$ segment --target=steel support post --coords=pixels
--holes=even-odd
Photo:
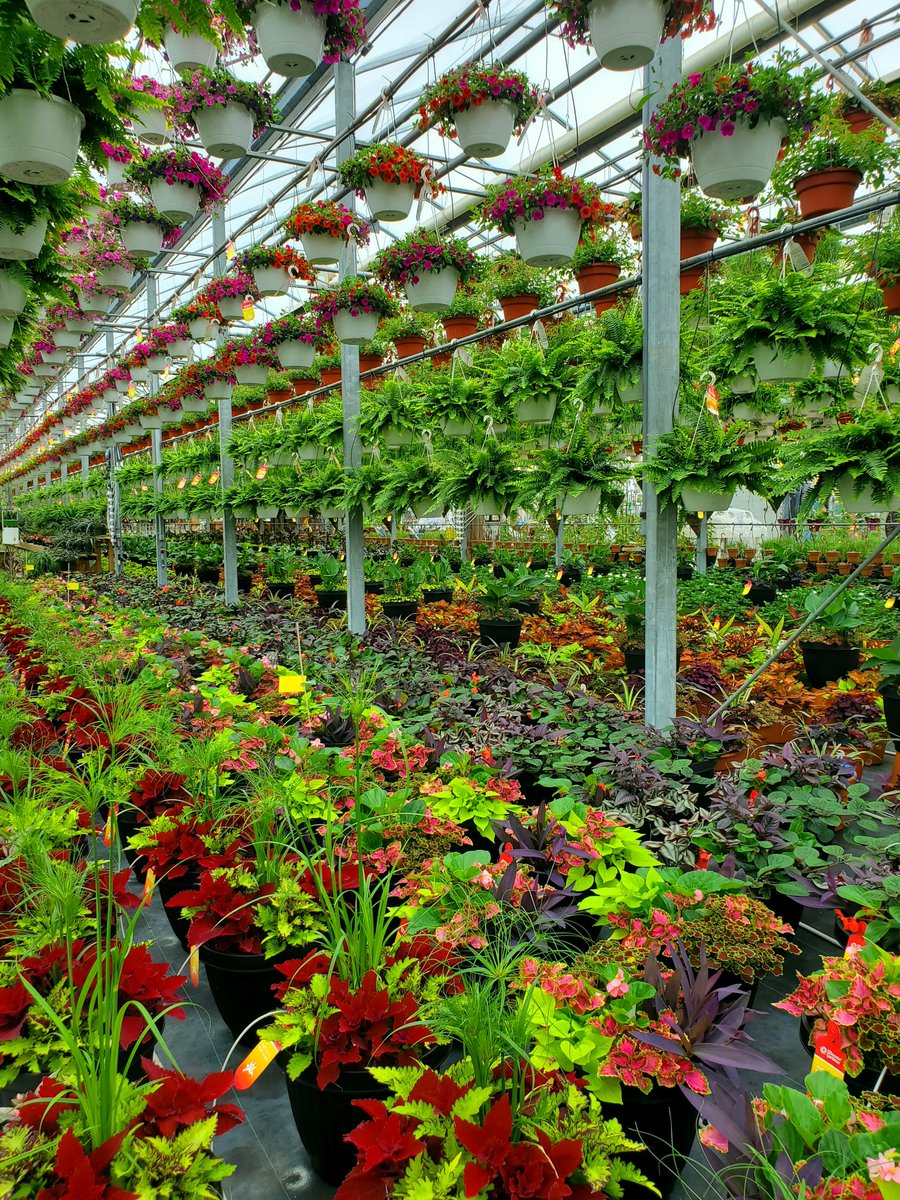
[[[165,517],[157,511],[154,516],[154,533],[157,579],[157,587],[162,588],[168,586],[168,571]],[[162,429],[153,429],[150,433],[151,446],[152,484],[155,496],[161,496],[163,489],[163,479],[160,469],[162,461]],[[147,281],[147,319],[149,324],[156,310],[157,302],[156,277],[151,275]],[[156,395],[158,388],[158,378],[156,373],[151,373],[149,390],[151,397]]]
[[[81,470],[82,490],[82,498],[87,499],[89,481],[89,473],[90,459],[88,455],[80,455]]]
[[[643,268],[642,298],[644,339],[643,360],[644,393],[643,442],[645,453],[652,451],[655,440],[672,429],[678,402],[680,348],[679,249],[680,185],[653,171],[654,160],[644,161],[642,182]],[[676,642],[676,551],[678,520],[674,506],[663,508],[651,484],[643,484],[646,539],[646,602],[645,625],[646,665],[645,711],[647,723],[661,729],[675,718]],[[652,98],[667,94],[682,75],[682,41],[677,37],[662,42],[653,61],[645,70],[644,93]],[[651,99],[644,104],[643,121],[646,129],[655,101]]]
[[[561,514],[558,520],[558,525],[555,537],[555,567],[559,570],[563,565],[565,538],[565,518]]]
[[[351,633],[362,636],[366,627],[364,579],[364,535],[362,509],[347,510],[345,524],[345,550],[347,589],[347,611],[348,627]],[[359,349],[355,346],[341,345],[341,387],[343,402],[343,442],[345,471],[356,471],[361,464],[362,453],[358,432],[360,411]],[[338,136],[352,126],[356,113],[355,67],[352,63],[338,62],[334,68],[336,119],[336,132]],[[356,243],[351,239],[346,242],[339,266],[339,279],[355,274],[357,269]],[[355,148],[355,137],[350,133],[335,147],[338,165],[351,156]],[[356,196],[352,193],[344,202],[355,210]]]
[[[236,521],[232,508],[223,504],[223,521],[222,525],[224,580],[224,598],[226,606],[237,606],[239,602],[238,583]],[[223,495],[234,483],[234,460],[226,450],[232,434],[232,398],[230,393],[218,400],[220,464],[220,486]],[[224,270],[224,251],[226,236],[224,216],[219,210],[214,210],[212,218],[213,240],[217,256],[217,270]],[[219,335],[220,342],[223,335],[221,329]]]
[[[704,514],[700,519],[696,545],[696,570],[698,574],[706,574],[707,570],[707,541],[708,519]]]
[[[107,523],[113,557],[113,570],[115,578],[120,579],[124,575],[120,499],[117,469],[120,459],[120,450],[116,442],[106,450],[107,494]],[[106,332],[106,354],[111,357],[114,352],[114,340],[112,332]],[[116,404],[107,404],[107,418],[112,419],[116,413]]]

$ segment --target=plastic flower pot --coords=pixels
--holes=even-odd
[[[138,7],[136,0],[26,0],[28,10],[37,25],[60,39],[68,39],[77,43],[92,45],[105,45],[124,38],[136,19]]]
[[[762,382],[789,382],[805,380],[811,374],[813,367],[813,358],[809,351],[803,350],[792,353],[785,353],[776,346],[765,343],[760,343],[755,347],[753,357],[758,379]]]
[[[325,233],[305,232],[300,237],[304,255],[311,265],[329,265],[337,263],[344,246],[344,240]]]
[[[165,217],[180,224],[194,217],[199,210],[201,197],[199,189],[190,184],[179,181],[168,182],[164,177],[152,181],[149,188],[151,200],[155,208]]]
[[[181,33],[169,28],[164,34],[164,46],[166,55],[175,71],[182,72],[214,67],[217,59],[217,50],[215,45],[199,34]]]
[[[9,345],[15,328],[15,317],[0,315],[0,346],[5,347]]]
[[[224,159],[242,157],[251,145],[253,138],[254,116],[247,106],[236,101],[230,101],[223,105],[212,105],[194,110],[192,115],[201,143],[211,156]]]
[[[718,233],[713,229],[682,227],[680,234],[680,256],[682,260],[710,252],[718,239]],[[680,295],[687,295],[701,285],[707,272],[707,266],[700,266],[680,270]]]
[[[138,139],[144,144],[156,146],[162,145],[167,139],[168,135],[166,112],[162,109],[153,108],[143,110],[132,118]]]
[[[577,495],[566,495],[560,498],[558,505],[561,516],[594,515],[598,512],[602,498],[600,489],[592,488],[587,488]]]
[[[121,233],[123,244],[128,251],[143,257],[153,257],[161,251],[164,237],[163,231],[155,225],[148,222],[132,221],[123,226]]]
[[[392,222],[406,219],[409,215],[415,195],[415,185],[408,183],[395,183],[373,178],[364,188],[365,199],[373,220]]]
[[[243,386],[258,386],[264,384],[269,374],[269,368],[265,364],[237,364],[234,369],[237,382]]]
[[[417,335],[409,335],[401,337],[394,338],[394,346],[398,358],[401,359],[422,353],[425,349],[426,345],[426,337]]]
[[[124,164],[115,159],[109,158],[106,164],[106,177],[108,189],[119,189],[125,184],[125,175]]]
[[[519,253],[528,265],[538,267],[562,266],[571,261],[577,247],[581,232],[582,218],[576,209],[548,209],[541,218],[515,222],[513,229]]]
[[[161,430],[163,425],[162,418],[157,414],[140,414],[138,420],[142,429],[149,430]]]
[[[85,318],[79,319],[78,318],[72,319],[66,318],[65,323],[66,330],[72,333],[84,334],[92,331],[94,327],[94,321]]]
[[[643,1142],[648,1147],[647,1162],[641,1161],[641,1169],[665,1197],[671,1193],[690,1154],[698,1122],[698,1112],[678,1087],[653,1086],[648,1094],[635,1086],[622,1086],[622,1103],[610,1107],[610,1111],[621,1124],[626,1137]]]
[[[871,485],[863,485],[858,495],[854,494],[854,478],[849,473],[843,475],[837,480],[836,487],[843,506],[848,513],[853,514],[887,513],[900,509],[900,496],[889,497],[886,501],[878,502],[874,500]]]
[[[256,515],[259,520],[271,520],[276,518],[278,514],[278,508],[275,506],[257,505],[256,510]]]
[[[431,497],[421,501],[412,503],[410,506],[412,512],[417,519],[423,519],[429,517],[442,515],[442,511],[439,507],[438,502]]]
[[[800,646],[803,658],[804,667],[810,686],[815,689],[824,687],[829,683],[838,680],[859,667],[860,655],[858,648],[824,643],[800,641]]]
[[[395,600],[396,601],[384,600],[382,603],[382,611],[386,617],[392,620],[409,620],[415,618],[418,607],[417,602],[413,601]]]
[[[230,321],[238,321],[243,320],[243,297],[237,296],[223,297],[216,302],[220,313],[223,319]]]
[[[681,500],[686,512],[700,512],[723,511],[729,509],[734,497],[734,491],[723,493],[697,488],[686,483],[682,490]]]
[[[98,316],[105,316],[111,304],[112,297],[102,293],[91,295],[76,289],[76,295],[78,306],[83,313]]]
[[[315,590],[317,602],[320,607],[328,609],[333,609],[346,610],[347,604],[347,595],[345,589],[327,589],[317,588]]]
[[[128,393],[132,385],[130,379],[125,380],[119,379],[115,379],[115,390],[120,396]]]
[[[53,332],[53,339],[57,347],[65,349],[75,349],[81,344],[81,334],[68,331],[67,329],[60,329]]]
[[[275,960],[256,954],[250,954],[234,951],[218,951],[205,944],[199,947],[199,956],[206,969],[207,980],[219,1013],[234,1039],[245,1045],[256,1045],[257,1029],[270,1022],[262,1018],[276,1007],[271,990],[272,986],[283,979],[275,967]]]
[[[584,295],[601,288],[609,286],[617,281],[621,273],[621,268],[618,264],[594,262],[585,266],[577,272],[575,278],[580,294]],[[618,298],[614,294],[594,301],[595,312],[599,315],[604,311],[614,306]]]
[[[0,220],[0,259],[16,261],[31,261],[38,257],[43,246],[46,235],[48,223],[47,218],[42,218],[27,226],[21,232],[17,232]]]
[[[231,398],[233,388],[233,384],[228,379],[220,379],[211,381],[207,383],[204,390],[208,399],[217,401]]]
[[[209,407],[210,402],[210,398],[205,394],[201,396],[189,395],[182,396],[180,400],[181,407],[183,412],[194,413],[206,413]]]
[[[254,268],[252,273],[255,284],[261,295],[270,296],[286,295],[289,289],[290,281],[286,271],[281,267],[273,266]]]
[[[895,282],[888,285],[881,285],[882,289],[883,304],[888,315],[895,315],[900,314],[900,282]]]
[[[287,5],[262,0],[257,4],[254,20],[259,50],[270,70],[286,77],[301,77],[310,75],[322,61],[326,29],[324,17],[314,12],[311,5],[304,3],[296,11]]]
[[[97,278],[98,286],[114,291],[123,293],[128,291],[132,285],[134,276],[131,268],[113,263],[99,272]]]
[[[441,322],[444,328],[448,342],[469,336],[477,332],[478,328],[478,318],[474,316],[461,315],[441,318]]]
[[[329,386],[341,383],[341,367],[331,367],[322,369],[321,374],[321,386]],[[312,388],[307,390],[313,390]]]
[[[442,432],[447,437],[466,437],[470,436],[474,429],[474,421],[471,419],[449,419],[444,424]]]
[[[694,171],[701,190],[709,196],[729,202],[752,200],[763,190],[769,179],[786,131],[786,125],[781,119],[760,123],[752,128],[742,122],[735,123],[732,136],[725,136],[718,130],[702,132],[691,144],[691,158]]]
[[[811,172],[794,180],[794,188],[798,201],[802,218],[809,219],[845,209],[853,204],[856,193],[862,181],[861,173],[852,169],[836,168]]]
[[[511,321],[528,315],[539,307],[539,297],[533,293],[523,293],[510,296],[500,297],[499,301],[503,314],[504,321]]]
[[[416,436],[412,431],[389,427],[382,432],[381,439],[385,447],[392,449],[404,447],[413,445],[417,440]]]
[[[453,117],[460,146],[465,153],[473,157],[485,159],[503,155],[512,137],[516,118],[516,107],[507,99],[484,99],[481,104],[459,110]]]
[[[0,270],[0,317],[9,318],[15,318],[23,311],[27,300],[27,295],[25,287],[10,276],[8,272]]]
[[[346,309],[337,309],[333,317],[333,326],[337,337],[341,344],[348,345],[361,345],[375,338],[380,318],[377,312],[359,312],[356,316]]]
[[[168,349],[169,356],[173,358],[189,358],[192,353],[192,343],[186,339],[177,339],[169,344]]]
[[[459,281],[459,273],[454,267],[446,267],[436,270],[422,270],[417,283],[408,282],[404,285],[407,299],[411,308],[418,312],[435,312],[447,309],[453,300]]]
[[[662,39],[665,21],[665,7],[662,0],[595,0],[588,8],[588,21],[591,40],[602,67],[615,71],[627,71],[650,64]]]
[[[548,425],[552,422],[557,406],[557,398],[554,396],[550,398],[541,397],[520,402],[516,409],[516,415],[518,420],[524,423],[543,425]]]
[[[294,369],[305,369],[312,365],[315,355],[315,344],[297,339],[292,339],[282,343],[276,347],[277,356],[283,368],[287,370]]]
[[[453,598],[453,592],[451,588],[444,589],[423,589],[423,602],[426,604],[441,603],[451,603]]]
[[[518,645],[522,626],[522,618],[485,618],[479,617],[477,621],[479,633],[479,639],[482,644],[499,647],[503,646],[514,648]]]
[[[11,180],[36,185],[50,185],[62,183],[71,176],[74,170],[85,120],[80,110],[73,104],[56,96],[44,97],[31,90],[13,88],[0,99],[0,173]]]

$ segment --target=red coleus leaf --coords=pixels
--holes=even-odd
[[[112,1185],[106,1175],[110,1163],[121,1146],[124,1133],[106,1141],[102,1146],[88,1155],[72,1131],[68,1129],[63,1134],[58,1144],[55,1165],[55,1173],[60,1182],[40,1190],[37,1194],[37,1200],[138,1200],[137,1194]]]
[[[346,1136],[357,1148],[359,1165],[366,1171],[373,1171],[387,1164],[398,1166],[421,1153],[425,1148],[424,1144],[416,1139],[413,1132],[415,1125],[412,1121],[388,1110],[382,1102],[368,1102],[365,1106],[371,1119],[359,1125]]]
[[[61,1113],[78,1108],[74,1100],[61,1098],[71,1096],[71,1089],[52,1079],[45,1077],[34,1091],[26,1094],[17,1106],[17,1113],[21,1123],[46,1135],[51,1135],[57,1132],[57,1124]]]
[[[465,1165],[463,1178],[466,1197],[474,1197],[486,1187],[495,1176],[495,1170],[481,1165],[475,1162],[470,1162]]]
[[[18,1036],[26,1019],[27,1013],[32,1001],[32,996],[19,981],[11,986],[0,988],[0,1042],[12,1040]]]
[[[130,794],[130,801],[137,808],[147,813],[155,812],[165,805],[175,802],[187,800],[189,797],[183,786],[187,777],[178,773],[149,767],[145,772],[139,784]]]
[[[479,1162],[497,1166],[501,1164],[509,1150],[512,1131],[512,1112],[508,1095],[504,1094],[495,1101],[480,1126],[463,1120],[459,1117],[455,1118],[455,1129],[457,1138],[462,1146],[470,1152]]]
[[[156,1136],[173,1137],[180,1128],[192,1125],[213,1114],[217,1116],[216,1133],[220,1135],[242,1123],[245,1118],[243,1112],[236,1105],[215,1105],[216,1101],[232,1087],[234,1075],[231,1071],[210,1074],[201,1081],[158,1066],[146,1058],[143,1064],[151,1081],[160,1081],[160,1086],[148,1096],[143,1116],[142,1136]]]
[[[429,1068],[419,1079],[410,1094],[410,1101],[423,1101],[431,1106],[438,1115],[448,1116],[457,1100],[471,1089],[471,1084],[464,1086],[459,1085],[447,1075],[439,1075]]]

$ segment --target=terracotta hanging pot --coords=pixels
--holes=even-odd
[[[794,187],[799,204],[801,215],[805,220],[831,213],[838,212],[851,206],[862,179],[861,173],[851,169],[835,168],[811,172],[795,180]]]
[[[476,316],[461,315],[441,318],[441,322],[444,328],[447,339],[451,341],[471,335],[478,331],[478,320]]]
[[[333,367],[327,368],[321,370],[321,384],[324,386],[336,384],[341,381],[341,367]]]
[[[861,133],[876,125],[876,136],[883,140],[886,134],[886,128],[880,121],[876,122],[874,115],[867,110],[860,108],[852,108],[844,111],[841,117],[852,134]]]
[[[528,315],[535,309],[539,307],[539,297],[533,293],[522,293],[509,296],[500,297],[499,301],[503,314],[504,321],[511,321]]]
[[[293,394],[296,396],[301,396],[313,390],[319,386],[315,380],[311,379],[295,379],[293,382]]]
[[[680,260],[711,252],[718,238],[718,233],[713,229],[690,227],[682,227],[680,234]],[[683,297],[702,285],[707,271],[707,266],[698,266],[682,270],[680,276],[680,293]]]
[[[426,337],[418,335],[407,335],[407,336],[395,338],[394,343],[397,356],[400,359],[424,352],[426,344]]]
[[[890,284],[880,283],[882,291],[884,307],[889,315],[895,315],[900,314],[900,280],[894,280]]]
[[[621,267],[617,264],[613,263],[593,262],[583,267],[576,273],[575,278],[580,294],[584,295],[601,288],[609,286],[617,281],[621,273]],[[598,315],[615,305],[618,299],[616,294],[593,301],[595,311]]]
[[[287,389],[269,389],[267,393],[268,402],[273,404],[283,402],[289,400],[294,393],[293,388]]]

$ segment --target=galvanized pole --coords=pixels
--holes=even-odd
[[[364,578],[364,535],[362,509],[347,510],[345,524],[345,545],[348,629],[354,634],[362,635],[366,628]],[[355,346],[341,345],[341,388],[343,400],[343,442],[345,471],[354,471],[360,467],[362,458],[358,429],[360,410],[359,349]],[[352,126],[356,113],[355,67],[352,63],[338,62],[334,66],[336,118],[336,131],[338,135]],[[343,279],[357,272],[356,244],[351,239],[346,242],[339,264],[339,278]],[[352,155],[355,149],[355,137],[350,133],[335,147],[338,165]],[[355,209],[355,197],[352,192],[346,203]]]
[[[236,522],[232,508],[223,504],[223,536],[224,594],[225,605],[237,606],[239,602],[238,584]],[[234,460],[226,450],[232,431],[232,398],[230,392],[218,400],[220,463],[220,485],[223,495],[234,483]],[[216,254],[216,271],[224,270],[226,234],[224,217],[220,210],[215,209],[212,218],[213,241]],[[222,336],[221,329],[218,336],[221,342]]]
[[[643,450],[650,453],[657,438],[672,429],[678,401],[680,346],[679,255],[680,184],[653,171],[654,160],[644,160],[642,181],[643,277],[642,295],[644,340],[643,367],[644,389]],[[646,538],[646,678],[645,701],[647,723],[661,729],[675,718],[676,660],[676,554],[678,519],[675,507],[662,508],[651,484],[643,484]],[[643,118],[645,130],[657,97],[666,95],[682,74],[682,42],[677,36],[662,43],[653,62],[645,70],[644,93],[651,98],[644,105]]]
[[[168,586],[168,573],[165,519],[161,513],[155,512],[154,519],[155,550],[157,579],[157,587],[162,588]],[[152,429],[150,433],[152,473],[152,485],[155,497],[159,497],[163,490],[163,479],[160,469],[162,461],[162,429]],[[147,280],[147,317],[149,322],[156,312],[157,302],[156,277],[151,273]],[[157,393],[159,383],[157,375],[154,371],[150,376],[149,393],[152,399]]]
[[[120,459],[120,451],[117,443],[113,443],[105,452],[107,477],[107,521],[113,557],[113,569],[115,578],[120,579],[124,575],[123,560],[120,500],[117,470]],[[114,351],[114,339],[112,331],[106,333],[106,353],[111,357]],[[110,420],[115,416],[116,407],[113,402],[107,405],[107,416]]]
[[[82,498],[86,500],[88,492],[89,478],[90,459],[88,455],[80,455],[81,469],[82,491]]]
[[[707,541],[708,517],[704,515],[700,519],[696,547],[696,570],[698,574],[706,574],[707,570]]]

